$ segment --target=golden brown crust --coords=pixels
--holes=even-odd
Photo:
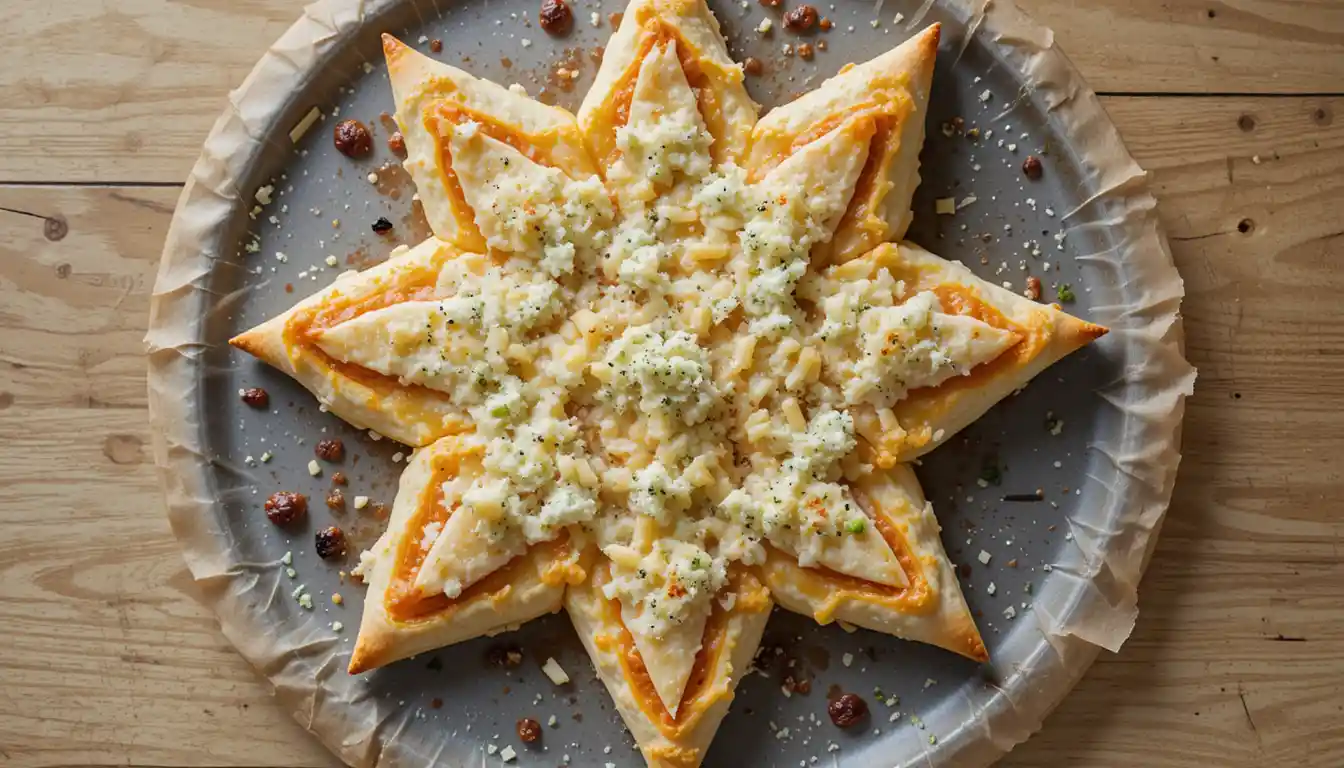
[[[910,204],[919,181],[919,149],[923,143],[926,112],[941,26],[935,24],[891,51],[860,65],[848,67],[807,94],[766,114],[753,129],[747,167],[756,178],[803,146],[845,120],[862,119],[874,124],[867,162],[845,216],[830,241],[812,248],[812,264],[840,263],[859,256],[882,243],[903,237],[911,219]]]
[[[357,427],[370,429],[411,446],[423,446],[442,436],[465,431],[470,426],[462,410],[452,405],[444,394],[420,387],[404,386],[394,378],[343,363],[326,355],[308,336],[310,330],[343,307],[368,309],[381,301],[393,301],[431,287],[444,261],[458,257],[460,250],[433,238],[366,271],[346,273],[325,289],[299,302],[289,311],[231,339],[230,344],[287,373],[315,395],[329,410]]]
[[[1106,334],[1107,329],[1064,313],[1057,306],[1041,304],[979,278],[960,263],[944,260],[910,243],[885,244],[847,265],[845,269],[887,268],[898,281],[904,281],[908,296],[925,290],[938,293],[945,312],[973,315],[995,326],[1018,334],[1022,339],[1000,357],[935,387],[914,390],[892,407],[898,425],[885,424],[872,408],[854,409],[857,432],[864,437],[869,458],[883,468],[907,462],[933,450],[1055,362]]]
[[[438,596],[421,598],[429,608],[408,605],[404,595],[414,577],[405,572],[404,552],[406,547],[419,547],[427,501],[448,474],[473,471],[478,450],[459,437],[448,437],[416,452],[402,476],[387,531],[360,562],[368,588],[359,634],[349,667],[353,675],[414,655],[465,640],[504,631],[542,614],[559,610],[567,583],[585,574],[571,573],[574,557],[564,541],[536,545],[453,600]],[[451,510],[434,510],[444,517]]]
[[[729,586],[715,599],[715,615],[710,618],[698,665],[675,717],[670,717],[648,682],[638,680],[638,662],[633,672],[628,657],[638,657],[620,620],[620,612],[602,595],[601,586],[606,566],[599,563],[591,579],[571,586],[566,593],[565,607],[596,668],[649,765],[670,768],[693,768],[699,765],[732,700],[735,687],[749,667],[773,604],[766,590],[754,576],[742,569],[735,569]],[[728,593],[734,596],[729,608],[722,607]]]
[[[899,589],[816,568],[804,568],[792,557],[771,548],[760,572],[776,601],[784,608],[810,616],[823,624],[838,620],[911,640],[933,644],[981,662],[989,657],[939,538],[939,526],[912,470],[906,464],[875,473],[852,485],[856,497],[875,522],[901,561],[910,586]]]

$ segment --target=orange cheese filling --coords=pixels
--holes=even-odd
[[[447,191],[458,225],[470,235],[462,244],[475,249],[484,249],[484,240],[474,220],[473,210],[467,201],[460,182],[452,166],[451,150],[442,124],[457,125],[468,122],[478,123],[484,134],[512,147],[537,164],[552,167],[558,167],[551,149],[556,137],[546,134],[535,136],[523,135],[490,116],[453,101],[439,101],[424,109],[422,117],[426,132],[436,137],[437,167],[440,182]]]
[[[610,167],[621,156],[615,140],[615,131],[628,123],[637,78],[644,60],[655,46],[675,42],[679,61],[696,100],[700,114],[709,132],[715,139],[710,148],[711,159],[717,163],[721,162],[728,143],[722,140],[728,130],[722,109],[710,78],[701,68],[693,49],[678,32],[657,18],[646,20],[637,20],[648,32],[641,41],[636,55],[627,69],[618,77],[615,91],[601,106],[601,121],[611,126],[610,132],[592,136],[594,158],[600,158],[602,167]]]
[[[429,552],[422,549],[413,534],[431,523],[445,523],[457,505],[450,506],[443,493],[443,484],[459,475],[462,455],[455,452],[435,455],[430,481],[422,491],[410,520],[403,530],[407,532],[395,553],[395,562],[385,598],[385,607],[389,617],[395,621],[413,621],[452,613],[478,599],[500,600],[508,595],[514,582],[532,565],[527,561],[531,552],[515,557],[502,567],[463,590],[457,597],[451,598],[444,594],[427,595],[415,587],[415,580]],[[563,534],[554,541],[536,545],[543,550],[543,558],[548,561],[563,557],[567,553],[568,537]]]
[[[667,709],[659,696],[631,634],[621,620],[621,606],[619,600],[607,600],[604,605],[607,620],[620,628],[616,643],[623,674],[642,710],[667,738],[674,740],[691,731],[715,699],[710,695],[711,684],[722,653],[727,650],[727,628],[729,614],[715,599],[706,625],[701,647],[697,654],[675,718]],[[749,596],[763,589],[754,577],[735,567],[731,572],[727,591],[739,593],[740,610],[755,610]],[[599,590],[610,573],[603,570],[593,588]]]

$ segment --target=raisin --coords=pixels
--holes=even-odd
[[[790,10],[783,15],[784,26],[792,32],[805,32],[814,26],[818,20],[818,12],[813,6],[804,4]]]
[[[443,49],[443,43],[441,39],[432,39],[429,45],[431,52],[436,53],[441,53]]]
[[[329,491],[326,497],[326,504],[332,511],[343,512],[346,507],[344,492],[339,488],[334,488]]]
[[[1023,172],[1030,180],[1039,180],[1043,174],[1043,166],[1040,159],[1036,155],[1032,155],[1026,158],[1022,167]]]
[[[393,224],[385,217],[379,217],[372,225],[372,231],[380,235],[390,232],[393,228]]]
[[[315,453],[317,457],[329,462],[338,462],[342,460],[344,456],[344,446],[342,441],[337,438],[327,438],[319,441],[315,448]]]
[[[307,510],[307,498],[302,494],[285,491],[280,491],[271,495],[266,501],[264,506],[267,517],[273,523],[279,526],[286,526],[304,517]]]
[[[850,693],[844,693],[828,703],[827,711],[833,723],[839,728],[850,728],[861,722],[867,714],[868,710],[866,702],[856,694]]]
[[[317,554],[324,559],[343,556],[346,550],[346,540],[344,532],[338,527],[332,526],[317,531],[315,535],[315,546]]]
[[[758,76],[762,74],[764,70],[764,66],[760,60],[753,57],[747,57],[743,63],[743,67],[746,74],[754,76]]]
[[[562,0],[543,0],[538,15],[540,25],[545,32],[552,35],[562,35],[570,30],[573,20],[573,15],[568,5]]]
[[[387,145],[390,151],[399,156],[405,157],[407,153],[404,136],[399,130],[390,134],[387,139]]]
[[[1024,295],[1031,300],[1036,301],[1040,299],[1042,286],[1039,278],[1033,276],[1026,279],[1027,287]]]
[[[347,479],[343,472],[338,471],[332,474],[331,480],[333,484],[340,486],[345,486],[347,483]]]
[[[533,743],[539,740],[542,735],[541,725],[535,720],[531,718],[524,718],[517,721],[516,728],[517,733],[520,740],[525,743]]]
[[[266,390],[257,387],[245,389],[241,394],[241,400],[246,404],[252,407],[263,409],[268,407],[269,403],[269,396]]]
[[[805,60],[811,60],[814,54],[812,45],[807,43],[801,43],[796,47],[796,51],[799,56]]]
[[[348,157],[357,158],[368,155],[372,150],[372,137],[367,127],[357,120],[347,119],[337,124],[333,131],[333,138],[336,149]]]
[[[828,18],[822,18],[819,22],[819,26],[822,31],[828,31],[832,29],[834,25],[832,21]]]

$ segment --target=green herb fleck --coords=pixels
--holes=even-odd
[[[1059,301],[1063,303],[1071,303],[1075,301],[1075,295],[1070,285],[1068,284],[1062,284],[1058,287],[1057,292]]]

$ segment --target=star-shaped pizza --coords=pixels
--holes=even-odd
[[[909,466],[1048,366],[1106,330],[981,280],[962,266],[900,241],[908,227],[939,31],[936,25],[888,53],[842,73],[761,119],[704,0],[634,0],[609,44],[594,84],[577,116],[419,54],[388,35],[383,40],[412,177],[435,237],[363,272],[351,273],[232,343],[292,375],[346,421],[418,448],[400,480],[387,531],[359,563],[369,591],[349,671],[358,673],[565,608],[650,765],[698,766],[752,658],[773,605],[936,645],[981,661],[987,654],[941,544],[938,523]]]

